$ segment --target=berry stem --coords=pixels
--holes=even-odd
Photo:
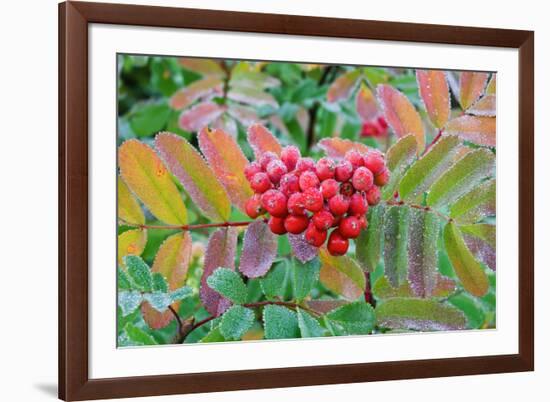
[[[159,225],[141,224],[131,223],[123,220],[119,220],[122,225],[141,228],[150,229],[168,229],[188,231],[199,229],[209,228],[226,227],[231,227],[246,226],[250,224],[255,221],[245,221],[212,223],[189,225]]]

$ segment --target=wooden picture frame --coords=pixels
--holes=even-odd
[[[129,5],[71,2],[59,4],[59,398],[66,400],[75,400],[128,397],[329,384],[526,371],[534,370],[534,76],[534,32],[528,31],[341,19]],[[519,353],[507,355],[285,368],[222,372],[97,379],[90,379],[88,371],[88,150],[88,26],[92,23],[249,32],[329,37],[519,48],[519,231]]]

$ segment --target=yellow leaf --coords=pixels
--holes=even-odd
[[[118,196],[117,200],[118,206],[118,217],[128,223],[143,224],[145,223],[145,218],[142,210],[138,202],[135,198],[131,193],[128,187],[122,178],[118,177]]]
[[[123,233],[118,236],[118,251],[117,260],[119,265],[123,265],[123,257],[130,255],[134,255],[138,256],[142,254],[147,242],[147,231],[144,229],[133,229],[127,231]]]

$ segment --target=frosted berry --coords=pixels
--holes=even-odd
[[[291,173],[286,173],[288,174],[283,175],[279,183],[279,190],[289,198],[292,194],[300,191],[299,182],[298,178],[295,174]]]
[[[364,158],[364,166],[366,167],[375,175],[382,171],[385,166],[384,158],[380,153],[375,151],[370,151]]]
[[[305,157],[307,158],[299,158],[296,164],[296,165],[295,169],[298,174],[308,171],[315,171],[315,161],[311,158]]]
[[[366,198],[369,205],[376,205],[379,203],[380,199],[381,196],[379,187],[375,186],[372,186],[366,193]]]
[[[303,232],[307,228],[309,223],[309,219],[305,216],[301,215],[289,215],[285,218],[284,225],[285,229],[290,233],[295,234],[299,234]]]
[[[287,206],[288,212],[292,215],[305,215],[305,199],[303,193],[293,193],[288,199]]]
[[[301,191],[305,191],[310,188],[316,188],[320,185],[319,179],[315,173],[311,171],[302,172],[299,178],[299,184]]]
[[[324,243],[327,237],[327,230],[320,230],[312,223],[310,223],[306,230],[304,237],[306,241],[310,244],[316,247],[321,247]]]
[[[255,160],[254,162],[250,162],[245,168],[244,172],[245,176],[248,180],[249,181],[251,181],[254,175],[262,171],[261,165],[257,162]]]
[[[311,187],[304,191],[303,194],[305,207],[308,211],[315,212],[319,211],[323,208],[324,200],[322,195],[319,189]]]
[[[349,182],[344,182],[340,187],[340,193],[347,197],[351,196],[354,192],[354,190],[353,185]]]
[[[334,178],[335,173],[335,164],[333,160],[326,157],[323,157],[317,162],[315,171],[318,177],[321,181]]]
[[[365,215],[368,210],[368,203],[364,195],[360,193],[356,192],[350,198],[350,204],[348,212],[352,215],[356,216],[360,216]]]
[[[339,187],[339,183],[336,180],[332,179],[326,179],[328,180],[324,180],[321,184],[321,192],[323,196],[325,199],[329,199],[336,195],[338,192]]]
[[[335,179],[340,182],[345,182],[349,180],[352,176],[353,172],[353,168],[352,164],[348,161],[346,160],[342,160],[336,165],[335,172]]]
[[[275,160],[270,161],[266,169],[267,174],[271,182],[275,184],[279,183],[283,175],[287,174],[287,167],[282,161],[278,159],[273,159]]]
[[[331,227],[332,227],[334,220],[334,216],[328,211],[326,210],[322,210],[317,212],[312,216],[312,223],[320,230],[327,230]]]
[[[337,194],[328,201],[329,208],[333,215],[338,216],[338,215],[342,215],[346,213],[349,207],[350,202],[348,198],[341,194]]]
[[[282,235],[286,233],[288,233],[287,232],[284,225],[285,219],[286,218],[271,216],[268,222],[268,225],[271,231],[275,234]]]
[[[287,215],[287,199],[285,195],[278,190],[271,189],[262,194],[261,199],[261,205],[270,215],[278,217],[283,217]]]
[[[363,156],[359,151],[355,150],[351,150],[346,153],[344,158],[351,163],[354,169],[355,169],[364,165],[364,158]]]
[[[266,170],[269,163],[273,160],[279,159],[278,158],[278,156],[274,153],[269,151],[263,153],[258,160],[261,166],[262,170]]]
[[[361,225],[359,221],[355,216],[349,216],[342,219],[339,226],[339,231],[342,236],[348,238],[355,238],[359,236],[361,229]]]
[[[358,167],[353,174],[352,181],[353,187],[358,191],[365,191],[369,189],[373,184],[374,179],[373,174],[370,170],[365,167]]]
[[[330,254],[334,256],[340,256],[345,255],[349,247],[349,243],[348,239],[342,236],[336,228],[330,235],[327,244],[327,248]]]
[[[272,184],[267,174],[263,172],[259,172],[254,175],[250,183],[251,187],[254,191],[254,192],[259,193],[259,194],[264,193],[272,187]]]
[[[245,210],[248,216],[253,219],[257,218],[259,216],[265,212],[262,207],[261,205],[260,194],[256,194],[247,200],[247,201],[245,205]]]
[[[387,184],[390,178],[390,173],[388,169],[384,168],[383,170],[374,177],[374,183],[378,186],[383,186]]]
[[[366,229],[368,225],[368,223],[367,219],[365,215],[362,215],[358,218],[361,229]]]
[[[291,171],[295,168],[298,161],[300,157],[300,153],[299,149],[295,146],[287,146],[282,149],[281,154],[281,158],[282,162],[286,165],[288,171]]]

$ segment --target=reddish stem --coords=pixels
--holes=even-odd
[[[422,156],[426,154],[431,148],[440,138],[442,136],[443,130],[444,129],[440,129],[437,134],[432,141],[426,148],[422,154]]]
[[[121,220],[122,225],[150,229],[163,229],[186,230],[193,230],[206,228],[227,227],[231,227],[246,226],[250,224],[255,221],[226,222],[216,223],[212,223],[189,225],[159,225],[139,224],[131,223]]]

